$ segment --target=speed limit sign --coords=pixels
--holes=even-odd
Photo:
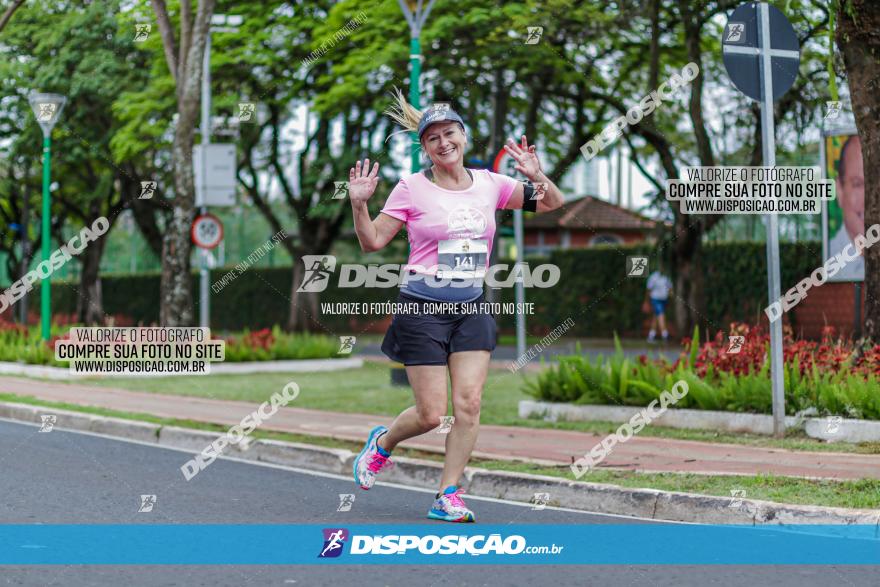
[[[196,246],[206,249],[212,249],[218,246],[222,240],[223,236],[223,227],[219,218],[211,214],[206,214],[199,215],[193,222],[191,232],[192,241]]]
[[[515,169],[516,163],[517,163],[503,147],[494,160],[493,167],[494,172],[500,174],[509,176],[520,181],[525,181],[525,176]]]

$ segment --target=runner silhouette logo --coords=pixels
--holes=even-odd
[[[340,503],[337,509],[338,512],[346,512],[351,510],[355,499],[355,494],[339,494]]]
[[[325,290],[329,282],[329,277],[335,269],[336,263],[336,258],[332,255],[303,255],[302,259],[305,267],[305,273],[301,285],[298,287],[297,292],[321,292]]]
[[[334,558],[338,557],[342,554],[344,545],[349,536],[348,530],[340,528],[322,529],[324,537],[323,547],[317,558]]]
[[[627,277],[647,277],[648,257],[631,256],[627,256],[626,261]]]
[[[729,43],[744,44],[746,40],[745,35],[745,23],[739,22],[728,22],[726,30],[726,34],[724,40],[725,43]]]
[[[824,120],[835,120],[839,118],[842,106],[842,101],[827,101],[826,104],[827,108],[826,109],[827,111]]]
[[[38,432],[51,432],[54,426],[57,421],[57,415],[47,414],[45,415],[41,415],[41,426]]]

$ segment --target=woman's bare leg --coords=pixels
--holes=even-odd
[[[447,367],[443,365],[406,366],[407,376],[414,393],[415,401],[415,406],[408,408],[399,414],[390,427],[388,433],[384,434],[379,438],[378,443],[383,449],[389,452],[395,448],[398,443],[436,428],[441,424],[441,418],[447,414]]]
[[[449,368],[452,386],[452,397],[454,421],[451,429],[446,438],[446,453],[443,472],[441,479],[440,491],[451,485],[457,486],[470,457],[478,435],[481,397],[488,370],[490,355],[490,351],[465,351],[449,354]]]

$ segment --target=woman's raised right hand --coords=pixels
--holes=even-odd
[[[349,196],[352,202],[366,203],[372,195],[376,188],[378,181],[379,162],[375,162],[370,172],[370,159],[365,159],[362,167],[361,161],[357,161],[355,167],[350,169],[349,182]]]

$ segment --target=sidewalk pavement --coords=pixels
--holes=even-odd
[[[616,446],[600,466],[642,472],[679,472],[742,475],[770,474],[784,476],[843,479],[880,478],[880,455],[794,451],[717,443],[665,439],[640,436]],[[257,406],[244,402],[138,392],[78,384],[67,384],[12,377],[0,377],[0,392],[34,397],[43,400],[153,415],[158,417],[184,419],[230,426],[238,423]],[[556,465],[569,465],[601,441],[602,435],[581,432],[504,426],[483,425],[473,456],[502,460],[517,460]],[[389,425],[393,418],[384,416],[331,412],[285,407],[261,425],[261,429],[363,442],[372,428],[378,424]],[[446,435],[431,432],[405,442],[400,446],[442,453]],[[588,474],[580,480],[589,481]]]

